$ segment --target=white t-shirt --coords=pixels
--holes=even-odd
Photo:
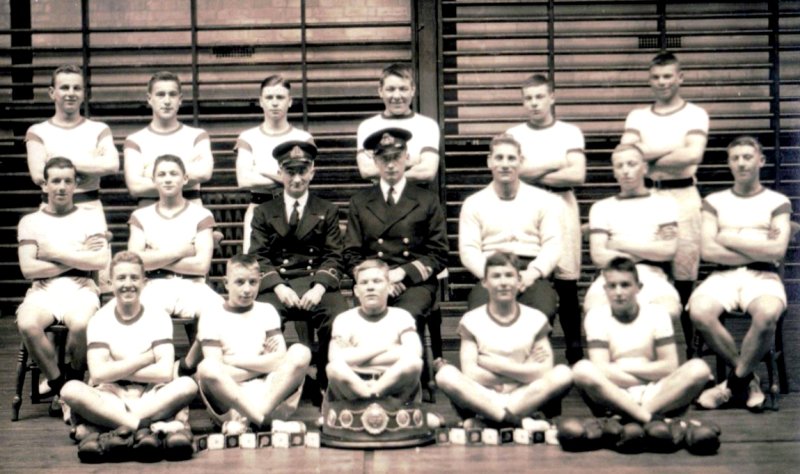
[[[560,168],[568,166],[567,154],[574,151],[583,152],[585,148],[585,143],[583,134],[577,126],[560,121],[556,121],[549,126],[542,128],[534,128],[527,122],[520,124],[508,129],[506,133],[510,134],[520,143],[522,154],[525,158],[523,162],[522,172],[533,167],[534,162],[538,167],[547,166],[556,166]]]

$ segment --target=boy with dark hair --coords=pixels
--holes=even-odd
[[[519,425],[522,418],[530,415],[549,402],[560,399],[572,385],[572,374],[566,365],[554,366],[552,349],[548,337],[552,329],[546,316],[538,310],[519,304],[516,299],[520,283],[520,278],[516,257],[506,253],[496,253],[487,257],[482,285],[488,290],[489,302],[466,313],[458,324],[461,338],[460,355],[460,370],[451,365],[444,365],[436,375],[437,385],[467,417],[473,414],[489,422]],[[472,427],[479,423],[472,419]]]

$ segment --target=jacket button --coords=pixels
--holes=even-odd
[[[380,237],[377,241],[378,244],[383,244],[384,242],[385,241],[381,238]]]
[[[403,242],[404,244],[408,244],[410,241],[410,239],[408,238],[403,238]]]
[[[307,266],[307,270],[311,270],[313,268],[311,266]]]
[[[289,264],[289,260],[288,259],[284,259],[283,262],[283,264]]]
[[[408,257],[409,256],[409,252],[408,251],[404,251],[403,254],[404,257]]]
[[[284,268],[280,268],[280,273],[285,273],[286,271],[286,269]]]
[[[377,254],[378,257],[383,257],[383,255],[384,255],[382,251],[379,251]]]

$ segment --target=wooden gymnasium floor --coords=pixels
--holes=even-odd
[[[355,473],[412,472],[462,473],[469,472],[487,473],[498,472],[512,473],[538,471],[555,472],[631,473],[636,472],[662,473],[713,472],[748,473],[796,473],[800,462],[800,393],[794,392],[780,399],[780,411],[752,414],[744,410],[705,412],[690,411],[691,416],[717,422],[723,430],[721,449],[717,455],[709,457],[695,457],[684,451],[669,455],[657,454],[622,455],[606,450],[579,454],[563,453],[559,447],[541,445],[525,446],[433,446],[405,450],[360,451],[303,448],[279,449],[206,451],[185,462],[148,464],[132,463],[90,466],[80,464],[76,456],[76,448],[69,439],[67,427],[58,419],[48,417],[46,404],[31,406],[27,398],[23,403],[20,421],[10,423],[9,409],[14,387],[12,382],[19,340],[11,316],[0,317],[0,398],[3,408],[0,412],[0,472],[33,472],[42,471],[77,472],[227,472],[288,472],[292,473],[321,472]],[[588,415],[588,411],[574,391],[564,400],[564,413],[570,415]],[[208,430],[211,425],[202,409],[193,409],[190,416],[195,430]],[[455,414],[440,393],[434,409],[451,421],[455,421]],[[317,416],[313,406],[304,402],[298,416],[310,424]],[[794,385],[797,375],[796,358],[792,357],[789,362]],[[787,344],[790,350],[797,348],[797,338],[791,337]]]

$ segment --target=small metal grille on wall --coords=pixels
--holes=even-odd
[[[660,42],[660,35],[644,35],[638,37],[638,47],[641,49],[652,49],[661,47]],[[675,35],[666,35],[666,44],[663,48],[670,49],[681,48],[681,36]]]
[[[236,45],[238,46],[216,46],[212,47],[212,52],[215,56],[219,58],[242,57],[252,57],[254,53],[254,47],[250,46]]]

